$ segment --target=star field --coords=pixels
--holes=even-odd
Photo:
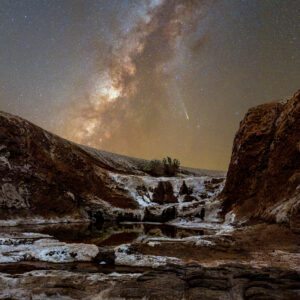
[[[209,1],[205,0],[84,0],[1,0],[0,5],[0,110],[14,113],[66,138],[94,147],[122,154],[150,159],[163,157],[167,155],[180,159],[183,165],[213,169],[227,169],[234,135],[243,116],[250,107],[292,95],[299,87],[300,71],[300,2],[296,0]]]

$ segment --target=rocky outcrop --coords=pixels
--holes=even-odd
[[[167,222],[176,218],[177,214],[177,211],[175,206],[168,206],[160,209],[158,209],[155,207],[147,207],[145,210],[145,212],[143,220],[145,222]]]
[[[234,140],[233,149],[225,186],[222,193],[224,212],[234,211],[238,217],[257,217],[275,221],[289,223],[296,229],[300,226],[297,221],[300,217],[299,203],[300,199],[300,90],[291,99],[262,105],[250,109],[241,123]]]
[[[65,243],[54,239],[50,236],[36,233],[22,233],[20,234],[8,235],[0,237],[0,263],[13,263],[21,261],[43,261],[57,263],[62,263],[78,261],[90,261],[96,257],[99,252],[97,245],[77,243]]]
[[[160,204],[175,203],[178,201],[174,195],[173,188],[172,184],[168,181],[167,181],[162,182],[161,180],[158,184],[158,186],[154,189],[152,201]]]

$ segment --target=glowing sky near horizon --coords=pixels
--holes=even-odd
[[[300,0],[215,0],[51,0],[0,0],[0,110],[11,112],[27,119],[54,133],[83,144],[126,155],[150,159],[163,157],[167,155],[178,158],[183,165],[213,169],[227,169],[231,153],[233,138],[240,121],[248,109],[252,106],[290,96],[300,88]]]

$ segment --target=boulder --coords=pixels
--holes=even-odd
[[[193,196],[189,195],[185,195],[183,199],[183,202],[191,202],[197,200],[197,198]]]
[[[177,211],[175,206],[168,206],[166,207],[147,207],[145,210],[144,218],[143,219],[144,222],[157,222],[162,223],[167,222],[176,218],[177,216]]]
[[[154,189],[152,200],[152,201],[157,203],[160,204],[174,203],[178,202],[177,198],[174,195],[173,188],[172,184],[168,181],[161,181],[157,184],[159,185]]]
[[[179,194],[182,195],[191,195],[193,193],[193,189],[187,186],[185,181],[183,181],[182,186],[180,188]]]

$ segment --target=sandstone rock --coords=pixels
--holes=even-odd
[[[185,195],[184,200],[183,198],[183,202],[191,202],[197,200],[197,198],[193,196],[189,195]]]
[[[224,180],[224,178],[212,178],[211,181],[212,184],[219,184],[223,182]]]
[[[263,218],[276,221],[276,215],[267,213],[272,211],[272,207],[283,201],[286,201],[294,197],[299,197],[299,183],[298,176],[300,169],[300,153],[299,149],[300,133],[300,90],[290,100],[265,104],[250,109],[241,123],[234,140],[232,155],[225,186],[222,192],[223,204],[225,213],[232,210],[236,213],[238,218],[244,217],[242,216]],[[298,215],[296,207],[293,215],[289,210],[286,216]],[[289,224],[289,219],[285,221]]]
[[[0,241],[0,263],[11,263],[15,262],[36,260],[57,263],[62,263],[78,261],[90,261],[94,259],[99,252],[97,245],[77,243],[66,243],[50,238],[52,237],[39,234],[31,233],[30,235],[2,237]]]
[[[207,193],[201,193],[200,198],[203,199],[207,199],[209,197]]]
[[[135,273],[113,273],[105,274],[97,272],[93,274],[87,273],[83,268],[79,271],[57,270],[37,270],[13,275],[0,273],[0,295],[2,299],[82,299],[86,300],[97,299],[147,299],[151,300],[160,299],[206,299],[211,300],[253,299],[265,299],[288,300],[299,299],[300,294],[299,273],[295,272],[289,272],[275,268],[258,269],[236,264],[224,265],[214,268],[206,268],[196,265],[179,266],[172,264],[168,264],[149,271],[139,272],[137,268]]]
[[[169,206],[165,207],[147,207],[145,210],[143,221],[146,222],[157,222],[162,223],[167,222],[176,218],[177,216],[177,211],[175,206]]]
[[[182,185],[179,192],[180,195],[191,195],[193,193],[193,189],[192,188],[187,186],[185,181],[183,181]]]
[[[299,201],[295,201],[294,205],[291,207],[290,212],[290,224],[289,222],[290,227],[293,232],[300,233],[300,199],[297,200]]]
[[[210,181],[206,181],[205,184],[206,190],[209,192],[213,193],[218,187],[218,186],[214,184]]]
[[[0,206],[2,203],[2,206],[9,208],[15,208],[17,209],[26,208],[27,206],[24,199],[22,197],[17,191],[15,186],[9,183],[6,183],[2,185],[2,192],[0,196]]]
[[[175,263],[179,264],[181,263],[180,259],[173,257],[164,256],[146,255],[134,252],[131,248],[126,245],[122,245],[122,246],[116,248],[115,253],[115,264],[120,265],[134,266],[138,266],[156,268],[160,266],[166,265],[169,263]]]
[[[37,241],[33,244],[34,248],[32,255],[37,259],[42,261],[46,261],[60,263],[78,261],[89,261],[95,258],[99,251],[97,245],[87,244],[78,244],[74,243],[70,244],[60,242],[50,239],[42,239]]]
[[[4,171],[9,169],[11,168],[10,164],[8,160],[5,156],[0,156],[0,171]]]
[[[101,247],[100,249],[99,247],[99,252],[97,256],[93,260],[99,263],[103,263],[104,262],[106,264],[114,264],[115,262],[115,253],[114,249],[113,249],[109,247]]]
[[[160,181],[154,191],[152,201],[160,204],[175,203],[177,202],[177,198],[174,195],[173,188],[172,184],[168,181]]]

